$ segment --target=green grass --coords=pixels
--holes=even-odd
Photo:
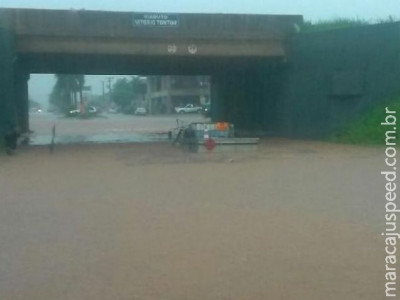
[[[330,30],[348,28],[368,25],[375,24],[392,23],[400,20],[391,16],[390,16],[384,19],[370,20],[361,19],[357,18],[338,18],[323,20],[315,21],[317,22],[307,21],[307,20],[302,24],[301,29],[302,32],[318,32]]]
[[[305,21],[302,26],[301,31],[306,32],[317,32],[335,29],[349,28],[352,27],[367,25],[369,24],[368,21],[359,19],[350,19],[338,18],[336,19],[328,20],[324,20],[315,22]]]
[[[385,144],[385,134],[387,130],[393,130],[393,126],[385,126],[381,125],[387,115],[385,109],[387,106],[390,111],[396,111],[397,123],[396,139],[400,141],[400,97],[398,97],[393,101],[389,102],[374,108],[361,117],[361,118],[353,123],[348,127],[341,130],[328,137],[329,141],[340,143],[357,144]]]

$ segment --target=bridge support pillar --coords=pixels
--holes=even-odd
[[[262,127],[262,122],[258,122],[263,118],[263,111],[258,104],[262,103],[264,97],[262,87],[262,82],[259,75],[256,71],[245,71],[237,70],[234,72],[223,72],[212,76],[212,85],[211,89],[212,105],[211,109],[213,121],[225,121],[233,123],[237,129],[254,129],[258,127]]]
[[[211,119],[213,122],[222,121],[224,115],[223,112],[224,105],[223,101],[222,92],[223,78],[223,74],[215,74],[211,76],[211,82],[210,95],[212,100],[211,103],[211,107],[210,111],[211,115]]]
[[[279,112],[278,104],[282,78],[280,65],[266,64],[260,64],[259,66],[232,68],[212,75],[211,98],[212,96],[211,111],[213,121],[226,121],[234,124],[237,133],[242,132],[246,135],[270,134],[276,131]]]
[[[29,133],[29,108],[28,87],[29,73],[22,71],[17,71],[15,78],[15,99],[17,115],[17,119],[18,127],[21,133]]]
[[[2,138],[6,132],[16,125],[17,125],[16,110],[14,99],[14,67],[16,59],[15,42],[15,34],[6,28],[0,28],[0,99],[0,145],[2,142]]]

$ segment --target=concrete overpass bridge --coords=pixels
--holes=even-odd
[[[28,99],[27,82],[31,73],[107,74],[115,74],[168,75],[172,74],[189,75],[211,75],[213,87],[214,118],[228,120],[234,112],[233,103],[261,96],[263,92],[262,83],[277,66],[284,64],[289,54],[288,39],[295,33],[302,21],[302,16],[268,15],[192,14],[160,13],[108,12],[75,10],[0,9],[0,63],[3,71],[0,80],[0,88],[2,95],[2,110],[7,112],[8,122],[16,122],[24,132],[28,129]],[[233,99],[227,99],[228,94],[233,95]]]

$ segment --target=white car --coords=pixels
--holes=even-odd
[[[146,108],[142,107],[138,107],[138,109],[137,107],[134,113],[136,115],[147,115],[147,111]]]
[[[95,115],[97,113],[97,109],[93,106],[90,106],[86,108],[86,114]],[[81,114],[81,111],[78,109],[73,110],[69,111],[68,115],[71,116],[76,116]]]
[[[182,107],[175,107],[175,111],[178,113],[193,113],[200,112],[202,111],[202,107],[198,106],[194,106],[193,104],[187,104],[186,106]]]

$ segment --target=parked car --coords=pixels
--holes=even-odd
[[[142,107],[138,107],[138,109],[137,107],[134,113],[136,115],[147,115],[147,111],[146,108]]]
[[[71,110],[68,112],[68,116],[76,116],[80,114],[80,110],[76,109],[75,110]]]
[[[182,107],[175,107],[175,111],[178,113],[198,113],[202,111],[202,107],[193,105],[194,104],[187,104],[186,106]]]
[[[94,106],[90,106],[86,108],[86,111],[85,115],[88,116],[93,116],[97,114],[97,110]],[[79,116],[81,113],[79,109],[77,109],[69,111],[68,116],[72,116],[71,117],[75,116]]]

